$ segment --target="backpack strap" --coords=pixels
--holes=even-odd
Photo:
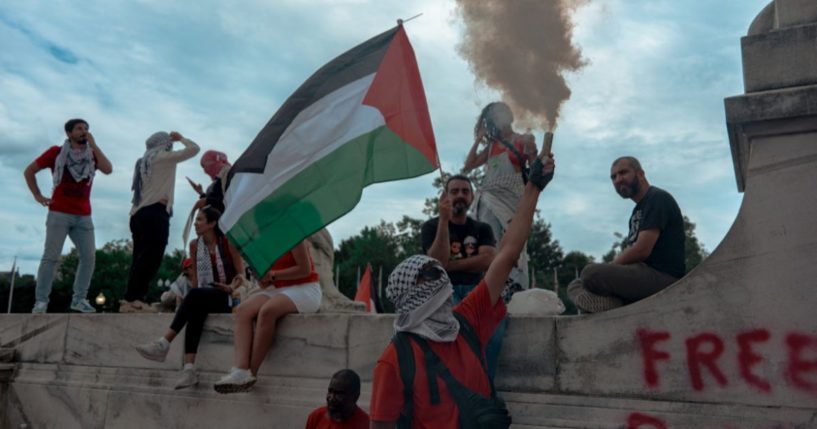
[[[396,350],[401,379],[403,386],[404,405],[396,426],[399,429],[409,429],[412,427],[413,405],[413,395],[412,391],[415,377],[415,363],[414,354],[407,334],[399,332],[393,336],[392,341]]]
[[[496,392],[494,384],[488,372],[486,360],[480,344],[479,339],[474,328],[463,315],[458,312],[454,311],[454,316],[458,321],[460,325],[460,333],[475,355],[478,359],[489,381],[491,392],[491,398],[496,397]]]

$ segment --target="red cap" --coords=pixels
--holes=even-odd
[[[191,258],[187,258],[183,260],[182,267],[184,269],[191,267],[193,264],[193,262]]]

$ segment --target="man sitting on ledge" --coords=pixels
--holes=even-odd
[[[610,264],[590,264],[583,269],[581,276],[569,284],[568,293],[574,304],[584,312],[598,312],[608,310],[643,299],[660,291],[676,281],[685,274],[684,248],[685,234],[682,214],[674,198],[667,192],[648,183],[644,172],[637,158],[627,156],[616,159],[611,168],[611,179],[616,190],[621,197],[631,199],[636,203],[629,221],[629,231],[623,251]]]

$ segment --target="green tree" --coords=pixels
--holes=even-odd
[[[375,281],[381,266],[385,278],[401,260],[401,245],[397,237],[397,228],[392,224],[382,221],[379,225],[372,227],[364,227],[359,234],[341,241],[335,253],[335,259],[340,275],[336,282],[341,292],[348,297],[353,298],[357,287],[356,283],[358,270],[362,274],[367,264],[371,264]]]
[[[538,213],[532,225],[527,244],[527,250],[529,255],[531,275],[535,276],[536,286],[552,290],[553,288],[553,270],[560,267],[564,256],[563,251],[558,240],[553,240],[550,226]]]
[[[567,285],[578,276],[586,265],[595,262],[593,257],[578,251],[571,251],[566,254],[562,260],[561,268],[559,266],[557,276],[559,283],[559,296],[565,304],[566,310],[564,314],[576,314],[577,312],[574,305],[567,295]]]
[[[36,282],[34,276],[30,274],[20,274],[18,270],[15,274],[11,313],[29,313],[33,305]],[[0,274],[0,313],[4,313],[8,310],[9,289],[11,285],[11,272],[4,272]]]
[[[695,231],[696,225],[688,217],[684,216],[685,248],[685,258],[686,272],[689,272],[709,256],[709,252],[706,251],[703,245],[696,236]]]

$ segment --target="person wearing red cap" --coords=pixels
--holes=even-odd
[[[172,293],[175,298],[175,305],[177,309],[180,306],[182,301],[185,297],[192,287],[191,279],[194,268],[193,262],[191,258],[185,258],[182,263],[182,272],[170,286],[170,293]]]
[[[206,174],[213,180],[206,190],[203,190],[202,185],[194,182],[188,178],[188,180],[194,190],[198,193],[200,198],[194,205],[194,209],[198,209],[208,205],[214,207],[223,213],[225,208],[223,200],[226,186],[226,177],[231,166],[225,153],[213,150],[208,150],[201,157],[200,164]]]

